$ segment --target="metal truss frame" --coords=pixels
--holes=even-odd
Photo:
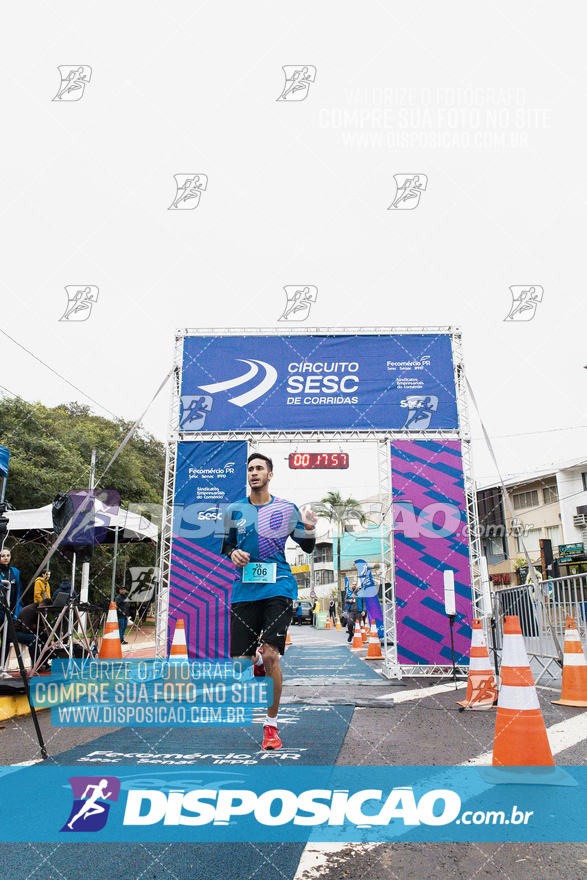
[[[244,328],[184,328],[177,331],[175,349],[165,476],[165,493],[161,559],[161,576],[157,600],[156,657],[165,654],[169,604],[173,507],[178,441],[246,441],[254,445],[263,441],[314,442],[355,442],[376,441],[379,493],[382,514],[381,539],[384,628],[384,655],[383,674],[390,678],[423,676],[444,677],[452,675],[452,666],[399,664],[397,657],[391,461],[391,443],[399,440],[461,441],[474,613],[480,617],[482,596],[480,566],[481,549],[471,451],[471,441],[460,328],[452,326],[404,327],[294,328]],[[449,334],[451,339],[458,419],[458,429],[420,431],[344,430],[278,430],[208,431],[199,432],[180,431],[181,380],[183,359],[183,339],[189,336],[249,336],[418,335]],[[457,675],[468,675],[468,666],[458,665]],[[383,538],[386,525],[388,534],[387,549]]]
[[[483,613],[483,598],[481,564],[482,553],[475,482],[473,472],[472,444],[464,365],[463,361],[461,333],[459,329],[452,337],[456,395],[459,420],[459,432],[461,436],[461,445],[467,518],[467,527],[473,606],[475,617],[484,621],[484,629],[488,627],[488,619]],[[487,643],[490,635],[485,631]]]
[[[177,457],[177,442],[172,440],[170,435],[167,445],[164,484],[164,497],[160,559],[160,573],[156,603],[155,657],[165,657],[166,648],[169,608],[170,580],[174,498]],[[170,398],[170,425],[179,424],[181,396],[181,373],[183,346],[176,344]]]

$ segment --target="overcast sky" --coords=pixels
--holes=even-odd
[[[505,475],[587,454],[585,300],[581,236],[586,214],[584,49],[582,28],[554,27],[550,3],[397,3],[363,2],[358,23],[355,4],[291,5],[212,4],[170,3],[115,4],[33,3],[10,7],[13,37],[3,48],[1,97],[4,127],[0,181],[3,226],[1,384],[5,391],[52,406],[71,399],[88,404],[98,413],[134,420],[146,406],[170,368],[177,327],[281,327],[286,285],[315,285],[319,291],[306,325],[343,332],[346,327],[461,326],[465,366]],[[174,175],[207,175],[207,186],[194,210],[168,209],[177,196]],[[397,195],[395,175],[424,175],[428,181],[415,209],[389,209]],[[65,320],[66,286],[99,288],[86,321]],[[511,286],[544,291],[530,321],[504,321],[512,306]],[[301,100],[282,100],[286,65],[317,68]],[[169,385],[149,409],[144,426],[162,441],[167,437]],[[373,474],[361,460],[335,483],[356,493],[377,483],[373,452]],[[484,482],[495,473],[472,411],[476,477]],[[64,91],[58,68],[81,64],[86,81],[76,101]],[[323,488],[289,472],[279,492]]]

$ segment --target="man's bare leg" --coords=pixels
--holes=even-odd
[[[267,716],[272,719],[277,717],[282,691],[282,685],[283,679],[280,664],[280,657],[278,649],[273,645],[264,642],[262,647],[263,651],[262,655],[267,677],[271,677],[273,684],[273,703],[267,710]]]

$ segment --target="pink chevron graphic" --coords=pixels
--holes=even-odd
[[[186,621],[186,626],[189,657],[195,659],[217,659],[229,656],[229,621],[230,593],[234,576],[234,568],[228,560],[178,536],[173,538],[170,579],[170,630],[175,627],[175,621],[181,617]]]
[[[397,523],[394,533],[398,659],[404,665],[422,663],[448,665],[450,661],[450,645],[449,622],[444,610],[443,570],[449,568],[454,569],[458,614],[454,629],[455,655],[458,663],[468,662],[472,613],[470,586],[470,571],[467,535],[462,531],[466,525],[460,442],[456,441],[441,443],[434,441],[398,441],[392,445],[392,481],[395,502],[411,502],[415,518],[420,520],[422,527],[418,526],[415,534]],[[441,505],[443,501],[460,510],[460,520],[454,520],[455,532],[445,536],[436,535],[425,528],[436,508],[429,505]],[[441,524],[444,518],[441,514],[435,523]]]

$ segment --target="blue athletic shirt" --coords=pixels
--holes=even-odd
[[[276,563],[276,583],[242,583],[243,569],[236,567],[235,578],[232,588],[231,602],[255,601],[276,596],[283,596],[293,599],[297,598],[297,584],[285,556],[286,539],[291,536],[305,553],[311,553],[315,544],[315,538],[306,532],[298,508],[291,502],[273,496],[267,504],[257,506],[251,503],[248,497],[231,504],[226,511],[224,519],[224,535],[221,553],[228,556],[236,548],[250,553],[250,562],[267,562]]]

